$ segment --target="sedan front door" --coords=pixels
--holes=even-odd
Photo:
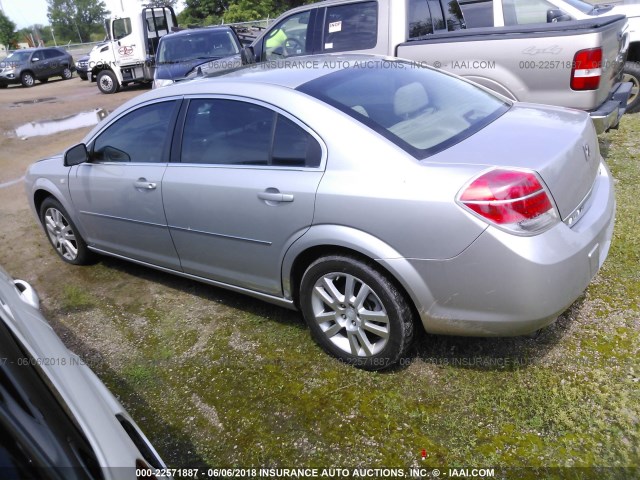
[[[190,100],[185,119],[179,161],[169,164],[163,180],[164,205],[168,224],[185,272],[201,277],[274,295],[282,295],[281,273],[282,259],[288,247],[310,227],[313,219],[316,190],[323,173],[322,148],[318,138],[294,119],[261,104],[238,100],[205,98]]]
[[[72,169],[69,178],[69,187],[73,203],[80,214],[80,221],[86,232],[88,245],[106,252],[163,267],[179,270],[180,264],[168,230],[162,202],[162,179],[168,163],[170,142],[179,100],[169,100],[145,105],[121,116],[100,133],[89,145],[91,160]]]

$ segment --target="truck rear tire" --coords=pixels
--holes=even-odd
[[[115,75],[112,71],[108,70],[103,70],[98,74],[97,79],[97,83],[98,87],[102,93],[107,94],[111,94],[116,93],[119,89],[119,84],[117,79]]]
[[[626,113],[634,113],[640,110],[640,65],[638,62],[628,61],[624,64],[623,75],[623,81],[632,83],[632,89],[627,104]]]

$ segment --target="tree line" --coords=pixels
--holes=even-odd
[[[16,31],[16,25],[0,10],[0,43],[11,49],[16,48],[18,43],[23,42],[35,45],[41,44],[51,45],[56,44],[79,43],[101,40],[104,36],[104,20],[108,17],[109,13],[103,0],[47,0],[47,14],[50,25],[34,25]],[[287,10],[315,0],[185,0],[185,7],[178,16],[179,25],[188,25],[201,26],[248,21],[266,18],[273,18]],[[150,6],[170,5],[175,7],[177,0],[151,0],[145,3]]]

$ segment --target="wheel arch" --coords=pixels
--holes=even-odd
[[[80,221],[77,211],[74,206],[70,201],[67,195],[58,189],[54,183],[47,179],[39,178],[31,189],[30,202],[39,224],[42,226],[40,215],[40,210],[43,203],[47,198],[53,198],[59,202],[71,217],[78,231],[83,238],[87,238],[86,233]]]
[[[627,59],[627,61],[632,61],[636,62],[640,61],[640,41],[638,41],[630,43],[628,50]]]
[[[353,257],[371,265],[387,277],[405,296],[412,308],[416,321],[421,320],[424,315],[420,313],[427,311],[433,300],[432,294],[422,278],[409,262],[387,244],[367,233],[343,226],[332,226],[326,225],[312,228],[287,250],[283,264],[282,277],[285,298],[291,298],[299,310],[299,288],[302,277],[309,265],[322,256],[341,254]]]

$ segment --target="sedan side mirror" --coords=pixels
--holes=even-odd
[[[85,144],[81,143],[72,147],[65,151],[64,156],[64,165],[69,167],[83,163],[87,162],[89,158],[88,152]]]
[[[563,11],[559,9],[548,9],[547,12],[547,23],[553,23],[572,20],[571,16],[567,14]]]

